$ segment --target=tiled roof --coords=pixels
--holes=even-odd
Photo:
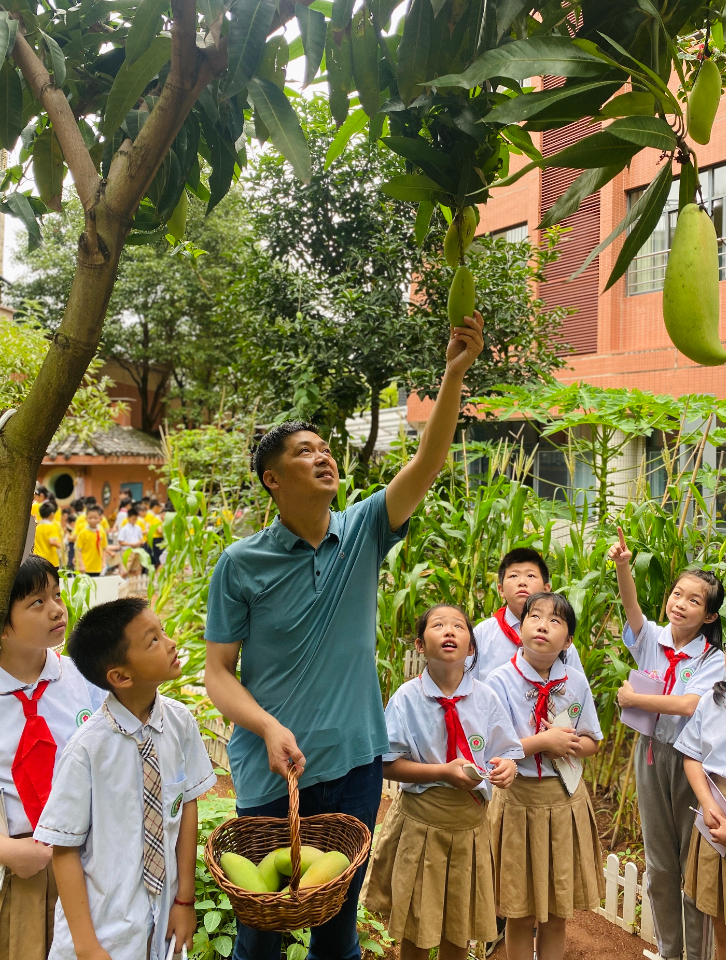
[[[146,457],[150,459],[163,459],[162,445],[157,439],[135,428],[115,425],[108,430],[95,433],[89,442],[79,440],[77,436],[72,435],[58,442],[53,442],[47,450],[46,457],[52,459],[69,458],[73,456],[104,456],[108,457],[125,456]]]

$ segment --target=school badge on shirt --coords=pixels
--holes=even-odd
[[[694,672],[692,667],[684,666],[680,672],[680,679],[685,685],[689,682],[692,677]]]
[[[181,805],[183,798],[183,794],[180,793],[176,798],[173,803],[171,809],[171,818],[176,817]]]
[[[568,708],[567,713],[571,720],[576,721],[578,720],[582,710],[582,704],[578,702],[573,702]]]
[[[89,719],[92,715],[92,711],[87,708],[83,708],[85,709],[80,710],[76,716],[76,723],[78,727],[79,727]]]
[[[485,743],[485,738],[480,735],[473,735],[468,738],[468,742],[472,752],[479,752],[484,749]]]

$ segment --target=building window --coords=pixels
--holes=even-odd
[[[677,220],[679,181],[674,180],[662,215],[654,231],[633,260],[627,271],[627,295],[633,295],[662,290],[667,260]],[[726,241],[724,237],[726,230],[724,207],[726,203],[726,164],[706,170],[700,171],[701,191],[704,203],[713,220],[718,239],[719,259],[719,280],[726,280]],[[628,209],[643,195],[645,190],[641,189],[628,193]]]
[[[528,238],[528,227],[527,223],[526,223],[491,232],[492,239],[498,239],[502,238],[510,242],[520,242]]]

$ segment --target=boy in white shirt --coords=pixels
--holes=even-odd
[[[521,646],[521,629],[520,622],[525,602],[530,595],[551,590],[549,569],[541,555],[531,548],[517,548],[504,555],[498,570],[498,591],[505,603],[494,615],[476,625],[474,631],[478,652],[478,659],[472,670],[472,677],[484,682],[495,669],[510,661]],[[584,672],[574,643],[565,651],[565,662],[567,666]]]
[[[54,845],[53,862],[60,899],[56,909],[54,938],[49,960],[164,960],[171,937],[190,948],[196,925],[194,902],[197,829],[197,798],[207,792],[216,780],[194,719],[184,706],[157,693],[160,684],[182,673],[175,642],[165,635],[158,618],[142,599],[129,597],[94,607],[77,624],[69,642],[69,652],[83,677],[110,691],[101,708],[69,742],[58,767],[50,797],[34,834],[35,840]]]

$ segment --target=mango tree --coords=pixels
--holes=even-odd
[[[587,173],[547,217],[553,224],[617,172],[644,146],[659,146],[669,159],[621,228],[634,226],[616,266],[619,273],[658,219],[676,160],[694,174],[681,180],[695,189],[695,167],[685,143],[683,110],[666,85],[674,61],[672,38],[717,21],[703,0],[672,0],[664,24],[650,0],[424,0],[411,0],[395,31],[390,26],[396,0],[325,0],[88,0],[0,0],[0,146],[12,151],[21,139],[18,162],[3,175],[1,210],[25,221],[31,245],[41,241],[37,218],[61,205],[65,171],[72,176],[85,216],[74,279],[63,318],[31,390],[2,430],[0,449],[0,612],[4,611],[22,548],[34,482],[43,453],[96,352],[123,245],[167,234],[174,240],[182,236],[186,190],[204,199],[210,211],[223,198],[245,161],[246,136],[272,141],[304,181],[309,177],[309,150],[285,93],[288,62],[305,54],[304,83],[311,83],[322,69],[327,80],[332,114],[341,127],[331,150],[340,152],[353,132],[364,128],[410,162],[410,171],[385,187],[390,194],[419,203],[416,232],[422,238],[436,202],[463,228],[466,207],[485,202],[493,183],[506,177],[509,153],[522,150],[534,164],[584,167]],[[553,157],[541,158],[528,132],[596,115],[627,79],[633,86],[610,128]],[[547,74],[566,77],[564,88],[523,94],[524,79]],[[295,17],[300,37],[289,46],[279,29]],[[34,188],[24,180],[32,164]],[[212,170],[206,180],[199,158]],[[464,256],[464,239],[458,242],[460,262]]]

